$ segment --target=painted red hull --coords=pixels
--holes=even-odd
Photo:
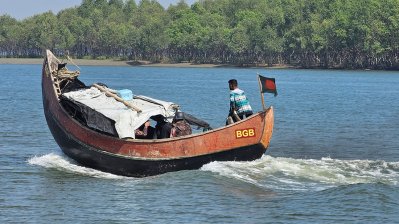
[[[198,169],[203,165],[212,161],[248,161],[260,158],[265,152],[271,139],[274,119],[272,107],[262,112],[255,114],[247,119],[228,126],[205,132],[177,138],[153,140],[125,140],[105,135],[85,127],[71,117],[59,103],[54,78],[52,74],[59,62],[50,51],[47,51],[47,57],[44,62],[42,76],[42,88],[44,112],[49,128],[58,144],[64,153],[78,162],[85,166],[120,175],[138,177],[154,175],[175,171],[189,169]]]

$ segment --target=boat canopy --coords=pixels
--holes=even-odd
[[[97,88],[93,86],[91,88],[79,89],[79,90],[63,93],[62,96],[72,102],[77,106],[81,105],[97,112],[114,121],[114,127],[119,138],[135,138],[134,131],[138,128],[153,116],[161,115],[170,122],[171,122],[176,111],[178,110],[179,106],[172,102],[168,102],[140,95],[139,96],[135,96],[130,100],[124,101],[133,106],[133,108],[139,109],[139,111],[135,110],[112,97],[108,96]],[[97,123],[102,119],[97,119],[90,122],[93,125],[98,129],[102,125]],[[111,92],[117,92],[114,90],[110,89],[106,89]],[[104,132],[110,132],[107,130],[101,130]]]

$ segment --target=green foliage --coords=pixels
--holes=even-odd
[[[199,0],[190,6],[183,0],[165,9],[155,0],[142,0],[137,3],[133,0],[83,0],[80,6],[63,10],[56,15],[48,12],[19,21],[7,15],[0,15],[0,57],[40,57],[46,48],[58,52],[68,51],[81,58],[127,58],[133,60],[148,60],[156,62],[171,62],[188,61],[200,63],[265,64],[270,65],[283,63],[305,67],[399,69],[399,0]]]

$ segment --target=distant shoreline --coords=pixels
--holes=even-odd
[[[157,67],[166,67],[187,68],[191,67],[196,68],[210,68],[225,67],[248,68],[258,67],[261,68],[293,68],[292,66],[284,65],[276,65],[272,67],[268,67],[263,65],[254,66],[256,65],[241,66],[226,64],[206,64],[184,63],[151,63],[142,61],[136,62],[138,61],[128,61],[108,60],[110,59],[102,60],[78,59],[73,59],[74,63],[79,66],[124,66]],[[39,58],[0,58],[0,64],[4,64],[27,65],[35,65],[35,64],[39,65],[43,63],[43,59]],[[65,60],[69,65],[74,65],[69,61]]]

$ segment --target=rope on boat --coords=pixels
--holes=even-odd
[[[67,59],[68,60],[75,66],[80,70],[81,70],[79,66],[75,64],[71,58],[69,56],[69,51],[66,55]]]
[[[60,69],[53,73],[54,75],[55,76],[60,79],[73,79],[77,77],[78,75],[79,77],[80,72],[78,71],[70,71],[66,69]]]

